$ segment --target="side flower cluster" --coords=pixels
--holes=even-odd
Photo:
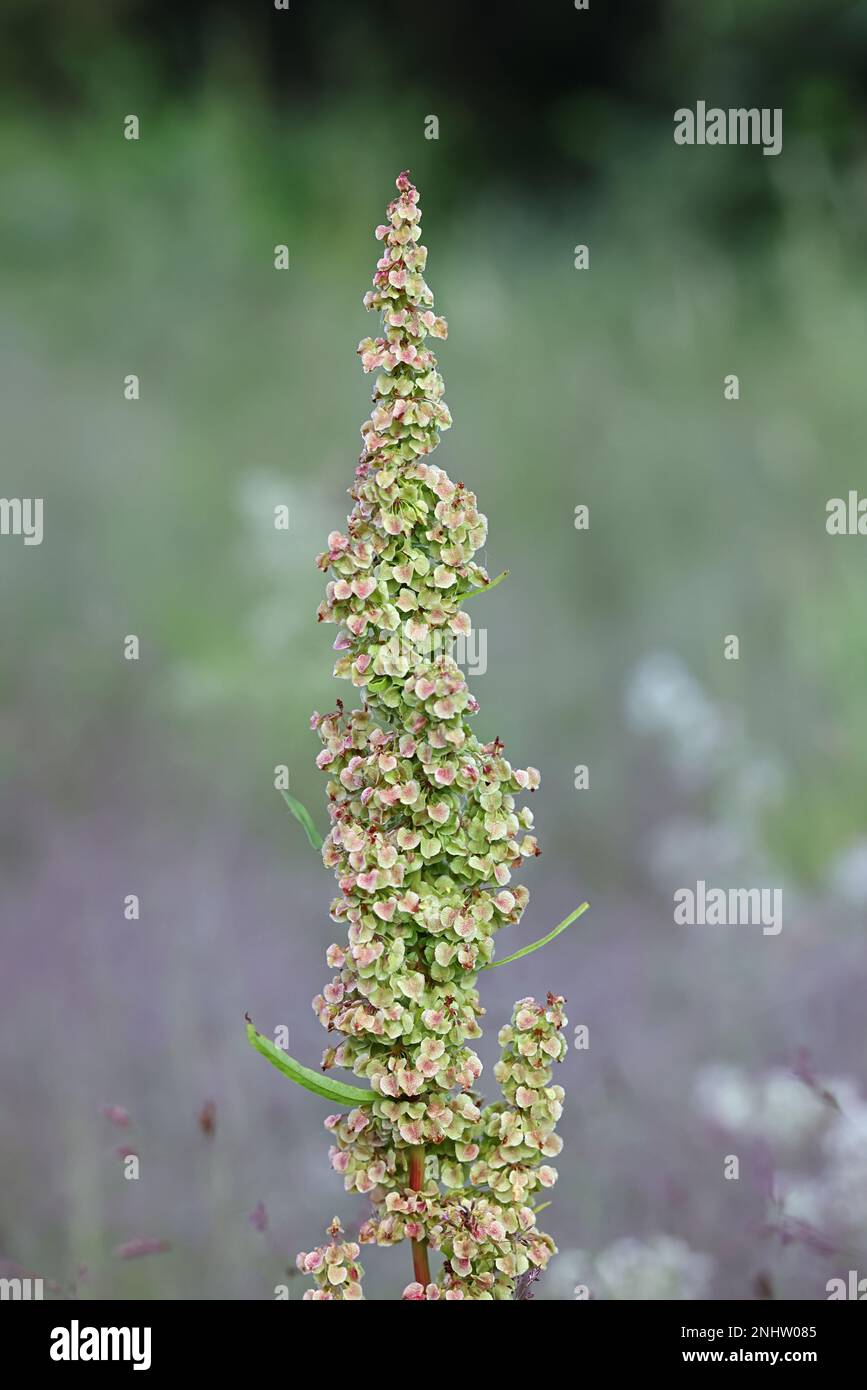
[[[487,523],[471,491],[426,460],[451,420],[429,340],[448,334],[423,277],[428,250],[420,244],[418,193],[403,173],[386,221],[375,233],[385,244],[365,305],[382,314],[382,334],[359,344],[363,369],[376,374],[371,417],[362,427],[363,447],[350,495],[354,503],[345,533],[333,532],[317,564],[330,575],[318,620],[337,624],[335,673],[361,691],[361,708],[313,715],[312,724],[324,744],[316,763],[326,774],[330,825],[322,860],[334,871],[339,891],[331,905],[331,919],[346,926],[346,941],[330,945],[326,958],[333,975],[312,1005],[331,1038],[321,1066],[348,1068],[371,1085],[372,1104],[329,1119],[332,1167],[343,1175],[346,1189],[368,1195],[376,1211],[359,1238],[385,1245],[408,1239],[443,1254],[443,1282],[422,1284],[406,1298],[510,1297],[516,1279],[531,1266],[543,1267],[554,1246],[537,1232],[529,1198],[557,1176],[544,1161],[561,1147],[553,1131],[562,1106],[563,1088],[551,1085],[551,1063],[564,1055],[562,999],[522,1000],[501,1036],[503,1103],[483,1107],[475,1089],[482,1067],[473,1045],[481,1034],[477,975],[494,957],[496,933],[521,921],[529,893],[512,879],[525,860],[539,855],[531,810],[515,800],[540,785],[536,769],[513,769],[499,740],[481,743],[467,722],[479,707],[448,647],[472,628],[462,602],[491,581],[472,557],[486,541]]]
[[[303,1273],[314,1276],[318,1287],[306,1290],[303,1296],[305,1301],[363,1300],[362,1286],[363,1268],[358,1262],[360,1248],[357,1243],[337,1240],[343,1233],[343,1228],[336,1215],[327,1229],[331,1241],[309,1252],[300,1252],[296,1259],[297,1268]]]

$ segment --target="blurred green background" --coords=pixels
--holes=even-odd
[[[300,3],[279,14],[271,6],[6,3],[2,63],[0,335],[4,495],[45,498],[45,543],[0,540],[2,958],[0,1040],[6,1100],[0,1191],[0,1256],[84,1293],[163,1297],[269,1297],[288,1256],[312,1245],[334,1210],[353,1216],[327,1161],[320,1103],[297,1097],[244,1048],[244,1008],[268,1031],[285,1021],[308,1062],[323,1044],[307,1001],[322,985],[331,885],[273,790],[274,765],[288,763],[293,791],[325,822],[308,713],[348,694],[331,679],[332,635],[314,622],[323,583],[313,557],[342,520],[370,392],[353,349],[373,326],[360,305],[378,255],[372,233],[404,167],[420,188],[429,280],[451,332],[438,357],[455,423],[435,461],[474,489],[489,520],[488,569],[512,575],[472,616],[487,632],[487,671],[473,679],[480,730],[544,773],[535,807],[544,855],[532,875],[526,940],[543,933],[586,895],[594,906],[582,925],[493,989],[488,1043],[513,997],[557,983],[600,1041],[569,1060],[570,1128],[549,1228],[565,1249],[669,1229],[716,1259],[716,1293],[743,1297],[766,1268],[784,1292],[823,1297],[818,1255],[762,1245],[762,1193],[721,1192],[714,1147],[686,1106],[695,1067],[721,1058],[754,1070],[809,1052],[818,1067],[866,1080],[863,930],[867,891],[867,617],[863,539],[827,536],[825,502],[865,483],[867,4],[742,0],[500,10]],[[684,938],[670,924],[671,891],[690,878],[785,885],[788,914],[781,938]],[[783,107],[784,152],[673,145],[672,111],[696,103]],[[124,1183],[100,1104],[127,1106],[142,1153],[142,1180]],[[111,1250],[138,1235],[170,1239],[171,1253],[119,1266]],[[400,1255],[373,1252],[369,1296],[394,1298]],[[213,1137],[195,1124],[207,1097],[218,1107]],[[244,1216],[261,1199],[271,1214],[264,1236]],[[123,920],[125,894],[141,894],[141,921]],[[125,634],[140,636],[141,661],[123,660]],[[740,661],[723,660],[725,635],[740,636]],[[141,400],[124,400],[126,374],[141,377]],[[126,114],[140,116],[141,139],[122,138]],[[289,271],[273,269],[275,244],[289,245]],[[739,375],[740,400],[723,400],[726,374]],[[290,506],[290,531],[272,526],[277,503]],[[574,790],[576,765],[590,767],[590,790]],[[590,531],[572,525],[580,503],[590,506]],[[590,270],[572,264],[580,243],[590,246]]]

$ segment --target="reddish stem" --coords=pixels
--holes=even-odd
[[[431,1282],[426,1239],[414,1240],[412,1246],[413,1270],[416,1281],[425,1287]],[[424,1185],[425,1152],[423,1144],[410,1147],[409,1178],[409,1188],[414,1191],[420,1191]]]

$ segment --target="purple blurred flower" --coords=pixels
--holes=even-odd
[[[268,1227],[268,1217],[264,1202],[260,1200],[249,1214],[248,1218],[251,1224],[257,1231],[262,1232],[266,1231]]]
[[[137,1258],[149,1255],[166,1253],[171,1250],[170,1242],[160,1239],[139,1237],[116,1247],[113,1253],[118,1258],[125,1260]]]
[[[120,1106],[114,1105],[102,1105],[100,1114],[107,1119],[115,1126],[119,1128],[127,1128],[131,1123],[131,1118],[127,1110]]]

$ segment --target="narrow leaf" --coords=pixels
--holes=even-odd
[[[498,585],[509,576],[509,570],[504,570],[495,578],[485,585],[472,588],[461,595],[459,601],[462,601],[488,592]]]
[[[547,935],[533,943],[527,945],[510,955],[500,960],[496,960],[481,968],[484,970],[508,964],[541,948],[554,939],[589,908],[589,902],[584,902]]]
[[[324,1074],[303,1066],[277,1046],[269,1039],[256,1031],[250,1019],[246,1016],[248,1042],[281,1072],[302,1087],[339,1105],[354,1107],[371,1104],[375,1096],[370,1088],[364,1089],[335,1080]]]
[[[308,839],[314,849],[321,850],[323,841],[308,810],[302,803],[281,788],[281,794],[292,813],[301,824],[305,831]]]

